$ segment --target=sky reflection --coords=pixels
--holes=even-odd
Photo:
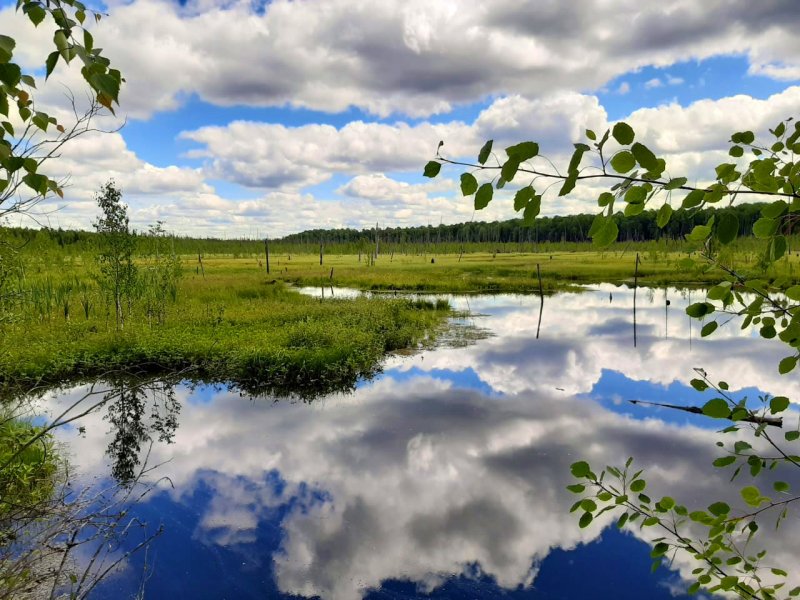
[[[690,295],[673,290],[640,290],[637,299],[637,348],[632,343],[631,289],[602,286],[585,294],[562,294],[546,299],[540,339],[536,339],[538,298],[511,295],[453,300],[472,309],[474,323],[494,334],[467,347],[442,348],[387,360],[384,374],[348,395],[333,395],[311,404],[243,398],[222,388],[177,389],[182,406],[174,444],[155,444],[151,459],[173,483],[137,507],[141,517],[165,524],[166,532],[148,555],[154,569],[146,588],[153,597],[185,598],[208,597],[253,598],[292,595],[338,599],[431,597],[444,598],[519,596],[542,598],[633,597],[679,597],[684,586],[678,573],[663,568],[650,576],[647,537],[637,529],[619,533],[605,528],[616,518],[608,513],[583,531],[567,508],[571,505],[569,464],[582,458],[599,465],[620,464],[630,455],[647,471],[653,497],[669,493],[694,508],[723,498],[739,509],[738,487],[729,487],[727,473],[711,472],[710,463],[717,456],[715,424],[685,413],[629,405],[629,398],[701,405],[707,399],[685,385],[699,365],[752,397],[761,391],[796,396],[797,379],[778,376],[776,365],[784,350],[778,345],[747,334],[729,324],[709,340],[695,340],[683,310]],[[80,472],[94,477],[107,474],[108,424],[98,412],[85,419],[86,435],[62,432]],[[110,598],[137,589],[143,557],[136,554],[126,570],[107,582],[99,595]],[[800,523],[791,517],[780,531],[774,559],[792,567],[800,538]],[[686,575],[694,565],[680,558],[671,567]],[[665,324],[665,298],[671,300]]]

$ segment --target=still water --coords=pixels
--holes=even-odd
[[[572,482],[569,464],[584,458],[594,465],[621,464],[631,455],[646,472],[652,497],[668,494],[694,509],[724,498],[737,507],[738,489],[727,484],[729,474],[715,473],[709,464],[721,453],[715,446],[719,422],[675,410],[631,405],[631,399],[701,406],[711,396],[693,391],[687,384],[698,366],[750,398],[766,393],[800,397],[798,377],[778,375],[776,363],[787,353],[778,342],[766,341],[730,323],[708,339],[699,339],[699,325],[685,317],[684,306],[703,297],[702,291],[638,289],[634,346],[633,290],[603,284],[584,292],[547,296],[540,319],[539,297],[516,295],[451,298],[453,305],[471,312],[439,346],[412,355],[388,357],[381,376],[360,383],[354,393],[333,395],[310,402],[245,397],[221,387],[177,387],[177,425],[170,443],[155,441],[147,458],[156,487],[131,510],[152,531],[163,525],[163,532],[145,551],[132,554],[95,592],[97,598],[124,598],[143,590],[151,598],[236,598],[317,597],[338,600],[369,598],[682,598],[693,565],[681,556],[651,574],[648,539],[658,534],[636,527],[618,532],[611,512],[582,530],[568,510],[575,498],[564,487]],[[58,432],[82,481],[104,482],[110,478],[110,426],[107,412],[99,411]],[[790,515],[772,551],[774,561],[793,567],[800,542],[800,522]],[[83,392],[74,390],[47,401],[50,415]],[[798,413],[786,415],[793,427]]]

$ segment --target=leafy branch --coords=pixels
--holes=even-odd
[[[0,216],[14,212],[21,212],[53,193],[63,198],[63,184],[40,171],[42,164],[56,156],[63,144],[91,130],[91,121],[101,106],[113,113],[123,79],[119,71],[111,67],[110,62],[94,44],[93,36],[84,25],[88,13],[98,22],[103,14],[91,10],[78,0],[19,0],[16,7],[37,27],[50,18],[55,27],[53,37],[54,51],[50,53],[45,62],[45,81],[52,74],[60,61],[69,64],[77,57],[82,64],[81,74],[92,93],[91,107],[81,114],[75,108],[74,97],[72,103],[76,123],[67,127],[53,116],[39,109],[35,102],[37,83],[33,75],[24,72],[14,60],[16,40],[8,35],[0,35]],[[19,191],[24,184],[27,197],[23,197]]]
[[[708,185],[690,185],[687,178],[668,175],[666,161],[636,139],[634,129],[620,121],[601,135],[586,129],[587,142],[577,142],[564,174],[530,140],[505,148],[505,160],[493,153],[493,140],[484,143],[475,163],[443,157],[441,141],[434,159],[425,164],[424,176],[437,177],[444,164],[470,168],[459,177],[462,195],[473,196],[476,211],[488,207],[497,191],[524,174],[534,178],[514,191],[513,206],[530,225],[541,212],[543,197],[552,186],[559,184],[558,196],[570,195],[578,184],[606,181],[612,184],[597,197],[598,212],[588,233],[596,245],[604,248],[618,239],[618,219],[637,215],[654,206],[657,195],[667,196],[657,210],[657,224],[661,229],[671,221],[673,196],[684,192],[680,208],[692,211],[724,202],[731,205],[740,194],[769,198],[753,228],[753,234],[764,242],[761,264],[764,270],[787,254],[788,244],[785,236],[800,218],[800,124],[789,117],[770,130],[773,141],[758,144],[752,131],[739,131],[730,136],[729,161],[717,165]],[[778,510],[777,527],[800,496],[791,494],[788,482],[773,481],[774,492],[789,496],[773,500],[752,484],[738,490],[741,499],[749,509],[734,517],[727,502],[714,502],[705,509],[691,511],[668,496],[654,503],[644,491],[647,485],[640,471],[629,475],[630,458],[622,469],[608,466],[597,477],[585,460],[572,464],[572,474],[582,482],[567,487],[573,493],[591,492],[572,506],[572,512],[582,510],[578,525],[585,527],[605,511],[622,510],[616,525],[621,528],[640,520],[641,528],[657,526],[669,535],[653,540],[652,556],[655,570],[668,554],[685,553],[701,564],[694,571],[690,594],[703,587],[712,592],[732,592],[744,598],[776,599],[785,585],[786,571],[762,566],[766,550],[750,553],[746,550],[759,529],[757,519]],[[692,248],[698,249],[708,263],[719,268],[726,278],[706,291],[706,300],[689,305],[685,311],[692,318],[705,321],[700,336],[710,336],[721,326],[718,320],[705,320],[716,313],[730,315],[722,325],[740,317],[742,330],[754,326],[765,339],[777,338],[794,351],[777,365],[781,375],[795,369],[800,358],[800,286],[787,279],[745,275],[720,261],[718,251],[737,239],[741,225],[733,212],[723,212],[696,226],[686,238]],[[766,456],[745,440],[737,439],[724,456],[713,461],[714,468],[733,468],[732,481],[746,468],[753,477],[783,466],[800,467],[800,457],[786,450],[766,431],[768,426],[783,427],[781,414],[791,405],[787,396],[762,397],[760,410],[750,409],[746,398],[734,399],[726,382],[713,383],[703,369],[696,369],[700,377],[691,380],[691,386],[699,391],[713,390],[717,395],[700,407],[667,406],[730,422],[720,433],[736,433],[746,424],[759,446],[768,446],[776,456]],[[800,429],[784,432],[785,442],[800,440]],[[788,592],[788,597],[800,596],[799,586]],[[705,535],[697,535],[697,527],[705,527]],[[490,177],[482,184],[475,175]],[[492,156],[496,165],[486,164]]]

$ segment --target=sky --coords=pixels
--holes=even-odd
[[[512,218],[513,188],[497,196],[488,209],[475,213],[471,199],[460,196],[457,168],[445,168],[437,179],[422,178],[422,169],[442,140],[447,157],[473,159],[487,138],[499,148],[524,140],[539,141],[542,154],[564,168],[574,143],[582,140],[586,128],[601,131],[621,119],[633,125],[639,139],[667,160],[668,173],[698,183],[708,181],[714,165],[726,160],[730,133],[747,128],[762,134],[787,117],[796,116],[800,100],[800,10],[794,0],[676,0],[646,1],[472,0],[186,1],[136,0],[100,6],[109,15],[90,27],[96,43],[125,76],[116,117],[104,116],[95,122],[100,131],[72,141],[49,167],[49,174],[70,178],[65,197],[42,202],[31,216],[15,216],[8,224],[89,229],[99,213],[93,194],[112,177],[122,190],[134,228],[143,229],[159,220],[177,234],[222,237],[274,237],[313,228],[405,226]],[[36,29],[5,0],[0,0],[0,32],[17,39],[16,60],[38,75],[52,46],[52,24]],[[36,92],[37,106],[70,120],[66,89],[80,101],[86,94],[78,70],[62,67]],[[565,199],[546,194],[542,213],[548,215],[596,211],[597,186],[580,186]]]

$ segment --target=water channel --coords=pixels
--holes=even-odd
[[[575,497],[564,489],[573,481],[568,465],[583,458],[596,465],[620,465],[631,455],[645,471],[654,498],[669,493],[691,508],[730,496],[733,507],[739,486],[728,486],[729,474],[716,472],[710,465],[717,456],[718,421],[675,410],[630,404],[632,399],[700,407],[710,396],[687,386],[697,366],[753,400],[765,392],[800,398],[798,377],[778,375],[776,364],[787,352],[779,342],[765,340],[731,322],[705,340],[683,310],[704,295],[701,291],[638,288],[634,338],[633,289],[601,284],[581,293],[561,293],[546,298],[541,316],[539,297],[519,295],[453,297],[451,304],[470,313],[436,347],[386,359],[382,374],[346,394],[335,394],[308,402],[297,399],[249,398],[223,387],[179,385],[175,390],[176,422],[168,442],[155,439],[147,458],[155,488],[130,510],[151,531],[163,525],[163,532],[147,548],[128,557],[95,589],[95,598],[124,598],[143,590],[152,598],[241,598],[316,597],[337,600],[368,598],[683,598],[693,563],[680,555],[651,574],[648,540],[657,534],[635,527],[617,531],[611,512],[581,530],[576,515],[568,512]],[[108,413],[102,409],[56,432],[80,480],[98,485],[111,478],[113,461],[107,451],[112,437]],[[773,559],[793,567],[800,544],[800,521],[790,516],[775,539]],[[50,415],[86,391],[81,387],[43,400]],[[786,419],[796,425],[797,413],[792,408]]]

